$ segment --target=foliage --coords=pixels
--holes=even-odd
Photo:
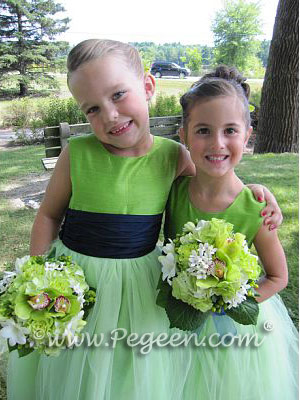
[[[156,99],[154,104],[150,104],[149,111],[150,118],[151,117],[168,116],[181,115],[181,107],[179,103],[178,99],[179,98],[174,95],[166,95],[161,93],[156,96]]]
[[[192,72],[195,72],[200,73],[202,65],[202,55],[200,51],[195,47],[193,48],[189,48],[185,51],[187,52],[187,56],[189,59],[187,66]]]
[[[259,61],[254,59],[259,49],[259,43],[256,37],[262,33],[260,26],[261,22],[259,18],[260,12],[260,8],[258,3],[249,3],[245,0],[229,0],[225,2],[224,8],[217,12],[212,25],[212,30],[214,34],[215,50],[215,64],[224,64],[237,67],[240,71],[244,72],[250,69],[255,64],[259,65]]]
[[[70,124],[75,124],[83,122],[86,122],[86,118],[83,112],[79,108],[76,102],[72,97],[66,99],[54,98],[41,99],[38,101],[27,98],[14,100],[7,105],[5,115],[3,119],[6,126],[13,126],[20,129],[18,130],[20,139],[24,136],[24,130],[29,129],[34,132],[39,129],[46,126],[54,126],[59,125],[60,122],[67,122]]]
[[[45,103],[39,107],[39,112],[41,117],[42,125],[45,126],[57,126],[61,122],[67,122],[70,124],[75,124],[85,122],[87,122],[85,115],[80,109],[73,97],[65,99],[54,98],[46,99],[48,100],[43,102]]]
[[[257,89],[253,91],[251,91],[250,98],[250,104],[252,104],[256,106],[257,107],[261,106],[260,105],[261,97],[261,89]]]
[[[14,85],[19,86],[19,95],[27,95],[29,90],[38,82],[51,87],[55,84],[55,80],[52,75],[47,72],[54,69],[57,64],[60,69],[68,48],[67,42],[56,42],[54,39],[56,35],[67,30],[68,18],[60,19],[54,18],[55,14],[64,11],[64,8],[54,0],[3,0],[0,4],[0,82],[8,79],[12,81]]]
[[[198,61],[201,56],[200,64],[207,65],[211,65],[213,62],[213,49],[212,47],[197,45],[191,47],[190,45],[183,45],[180,43],[174,43],[156,44],[152,42],[132,42],[131,44],[138,49],[143,61],[145,69],[148,70],[152,62],[157,61],[165,61],[174,62],[181,66],[188,66],[192,71],[193,69],[189,64],[190,62],[195,56],[197,53]],[[200,70],[201,68],[196,69]]]
[[[258,58],[262,61],[263,67],[266,68],[268,60],[270,45],[271,41],[269,40],[264,40],[260,42],[260,49],[257,54]]]

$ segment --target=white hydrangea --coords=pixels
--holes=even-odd
[[[187,270],[190,274],[197,277],[197,279],[206,279],[207,276],[213,274],[214,270],[214,263],[212,257],[214,253],[218,250],[207,243],[199,243],[198,251],[192,250],[191,254],[189,258],[189,267]]]
[[[189,233],[185,235],[180,237],[180,243],[183,244],[193,243],[195,240],[194,234],[190,232]]]
[[[211,224],[210,223],[209,221],[201,220],[197,223],[195,230],[198,231],[199,231],[207,225]]]
[[[162,278],[163,280],[167,279],[167,283],[168,282],[170,286],[172,283],[170,279],[174,277],[176,274],[176,261],[175,257],[173,253],[169,253],[165,256],[159,256],[158,259],[159,261],[162,265],[162,271],[163,275]]]
[[[15,270],[17,274],[20,274],[22,271],[22,267],[30,258],[30,256],[28,255],[26,256],[25,256],[21,258],[17,258],[15,262]]]
[[[239,289],[234,297],[230,299],[225,297],[223,297],[224,302],[228,304],[228,309],[233,308],[231,307],[236,307],[243,302],[246,298],[248,291],[251,287],[248,283],[247,285],[247,281],[246,281],[241,284],[241,288]]]
[[[20,324],[16,324],[15,320],[9,319],[8,320],[1,322],[2,328],[3,327],[0,331],[0,336],[1,336],[6,339],[8,339],[10,347],[11,346],[15,346],[16,344],[20,344],[22,345],[26,343],[26,337],[30,332],[28,328],[20,326]]]
[[[168,243],[164,246],[162,247],[162,251],[166,254],[167,254],[171,253],[175,255],[175,246],[172,240],[170,239],[169,238],[169,243]]]
[[[16,276],[16,273],[8,271],[5,271],[4,274],[3,278],[0,282],[0,294],[4,293],[6,291],[10,284]]]

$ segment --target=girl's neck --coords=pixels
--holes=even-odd
[[[196,177],[191,178],[189,189],[189,194],[190,200],[195,207],[205,212],[215,212],[222,211],[229,207],[234,201],[238,194],[240,193],[244,186],[242,182],[233,171],[231,173],[219,178],[212,177],[202,174],[197,171]]]

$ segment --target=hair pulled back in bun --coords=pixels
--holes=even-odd
[[[196,103],[220,96],[238,96],[242,102],[245,112],[245,123],[247,128],[251,126],[251,121],[248,100],[250,96],[250,86],[245,81],[247,80],[238,71],[235,67],[228,67],[224,65],[220,65],[213,71],[206,74],[193,84],[189,91],[180,98],[180,102],[183,112],[183,124],[184,128],[187,128],[188,118],[190,110]]]

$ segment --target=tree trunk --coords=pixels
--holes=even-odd
[[[271,44],[268,62],[262,91],[261,104],[259,114],[256,142],[254,149],[254,153],[262,153],[271,152],[275,153],[292,152],[298,152],[299,147],[298,140],[298,121],[299,117],[298,104],[298,83],[299,55],[298,46],[299,38],[298,33],[299,25],[298,0],[279,0]]]
[[[25,64],[23,58],[24,45],[23,30],[22,19],[22,15],[19,7],[17,4],[16,8],[18,24],[18,31],[19,35],[18,44],[18,62],[19,72],[22,78],[27,75],[26,74],[26,69]],[[28,85],[23,82],[20,82],[19,85],[19,96],[26,96],[28,93]]]
[[[28,88],[26,84],[21,82],[19,85],[20,90],[19,92],[19,96],[26,96],[28,93]]]

